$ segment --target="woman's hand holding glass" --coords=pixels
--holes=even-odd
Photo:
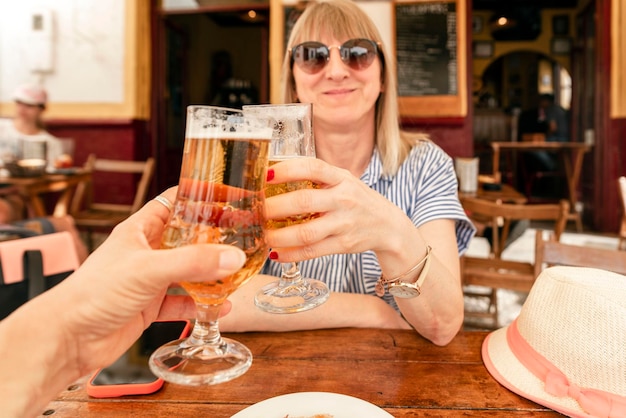
[[[265,118],[272,124],[274,130],[269,153],[269,166],[288,160],[309,160],[315,158],[315,144],[312,123],[312,106],[309,102],[277,105],[252,105],[243,107],[244,114]],[[281,263],[281,276],[278,280],[263,287],[255,297],[255,305],[266,312],[277,313],[293,313],[305,311],[319,306],[328,299],[330,292],[326,284],[321,281],[310,278],[303,278],[296,260]],[[269,184],[265,191],[265,196],[269,197],[307,188],[314,188],[315,184],[306,178],[295,181]],[[276,229],[307,222],[319,215],[314,212],[299,213],[281,218],[268,219],[267,229]]]
[[[277,257],[277,261],[283,262],[310,259],[330,254],[357,253],[369,250],[375,251],[386,250],[387,237],[393,236],[394,232],[385,220],[395,216],[406,218],[406,227],[414,228],[411,222],[397,207],[346,170],[338,168],[318,159],[312,159],[304,161],[287,161],[271,167],[268,184],[280,183],[307,179],[319,185],[318,189],[304,189],[266,199],[266,212],[270,219],[286,217],[299,213],[315,212],[321,215],[308,222],[287,228],[267,231],[268,243]]]

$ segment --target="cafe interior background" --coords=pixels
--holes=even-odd
[[[56,136],[75,139],[75,162],[81,164],[92,152],[102,158],[141,160],[154,155],[158,165],[152,192],[176,184],[184,133],[184,109],[189,103],[221,103],[232,104],[277,102],[280,65],[284,51],[285,33],[302,3],[284,0],[107,0],[23,0],[19,2],[0,2],[0,116],[8,117],[13,113],[12,90],[22,82],[41,81],[49,93],[50,102],[46,112],[46,126]],[[515,140],[518,115],[531,107],[541,93],[552,92],[570,115],[572,140],[594,145],[585,156],[578,196],[586,230],[601,232],[617,232],[620,214],[616,180],[626,173],[626,72],[626,4],[621,0],[531,0],[357,1],[376,22],[390,50],[394,52],[403,8],[411,4],[449,4],[454,12],[453,26],[457,35],[453,48],[453,90],[400,97],[402,120],[405,129],[425,131],[453,157],[480,156],[482,172],[489,172],[488,142]]]

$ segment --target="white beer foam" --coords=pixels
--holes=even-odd
[[[241,130],[243,131],[235,132],[225,131],[220,128],[210,127],[212,128],[204,128],[201,126],[187,126],[186,131],[186,138],[203,139],[231,139],[238,140],[236,139],[244,140],[249,139],[268,140],[268,141],[272,139],[273,129],[269,127],[261,128],[255,128],[249,131]]]
[[[262,115],[272,117],[278,120],[283,119],[299,119],[307,117],[311,108],[309,104],[282,104],[280,105],[249,105],[243,106],[243,112],[247,115]]]

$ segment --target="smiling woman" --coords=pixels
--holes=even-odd
[[[372,20],[355,2],[348,0],[311,1],[292,29],[283,61],[283,101],[312,103],[316,153],[317,158],[285,161],[270,167],[268,184],[307,180],[317,183],[320,188],[295,191],[267,198],[267,215],[271,220],[307,213],[323,214],[305,223],[268,231],[267,239],[272,249],[263,273],[280,276],[280,263],[300,261],[303,276],[323,280],[333,292],[327,302],[313,310],[292,316],[259,313],[248,303],[258,286],[246,286],[235,293],[232,299],[237,308],[224,322],[224,329],[241,331],[254,329],[277,330],[355,326],[397,328],[412,328],[437,344],[447,344],[461,327],[463,312],[463,302],[459,276],[459,253],[465,250],[474,230],[458,201],[456,178],[451,158],[424,135],[409,135],[399,128],[396,79],[383,38]],[[375,289],[379,281],[408,291],[376,294]],[[260,275],[252,281],[262,286],[274,278]]]

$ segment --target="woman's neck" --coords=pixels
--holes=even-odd
[[[327,129],[323,126],[315,125],[316,151],[316,157],[328,163],[347,170],[358,178],[363,174],[370,162],[375,144],[374,127],[373,124],[366,128],[354,130],[353,126],[345,126],[345,130]]]

